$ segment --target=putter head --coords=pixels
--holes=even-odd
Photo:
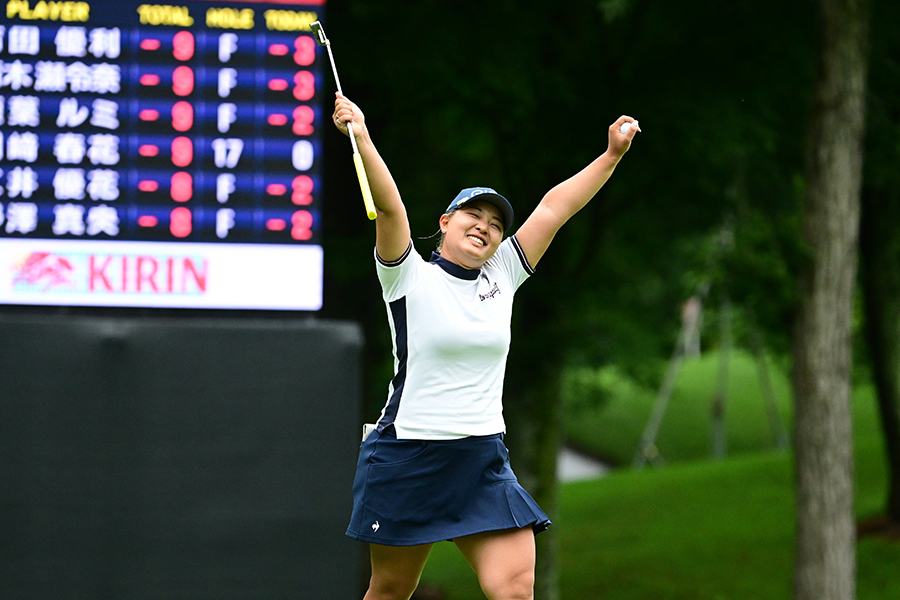
[[[318,45],[323,46],[329,43],[321,24],[318,20],[309,25],[311,31],[315,37]]]

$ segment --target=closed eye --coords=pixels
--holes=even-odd
[[[482,207],[474,206],[466,209],[467,214],[468,214],[474,218],[479,219],[484,215],[485,211]],[[503,230],[502,223],[496,216],[490,215],[490,226],[496,229],[497,231],[502,233]]]

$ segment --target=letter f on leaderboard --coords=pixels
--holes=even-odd
[[[217,127],[219,132],[224,133],[228,132],[231,124],[235,123],[237,109],[235,104],[231,103],[223,103],[218,106],[217,113]]]
[[[237,83],[237,71],[232,68],[224,68],[219,70],[218,77],[218,93],[220,97],[225,98],[230,95],[230,91],[236,87]]]
[[[224,33],[219,36],[218,56],[221,63],[228,62],[232,54],[234,54],[237,50],[237,46],[238,36],[233,33]]]

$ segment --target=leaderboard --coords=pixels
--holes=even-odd
[[[317,310],[322,300],[321,201],[321,134],[332,104],[323,75],[329,74],[327,56],[310,33],[309,24],[323,18],[324,1],[286,2],[222,2],[202,0],[172,4],[154,4],[124,0],[52,1],[8,0],[0,27],[0,304],[22,304]]]

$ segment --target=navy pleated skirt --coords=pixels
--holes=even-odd
[[[395,546],[415,545],[447,540],[481,532],[531,526],[536,533],[546,530],[550,523],[549,518],[519,483],[509,464],[508,452],[501,434],[469,437],[456,440],[398,440],[390,427],[383,432],[373,431],[360,447],[359,460],[353,488],[354,505],[347,535],[362,541]]]

